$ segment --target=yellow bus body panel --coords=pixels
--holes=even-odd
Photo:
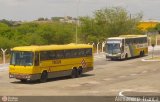
[[[33,66],[18,66],[10,65],[9,68],[9,73],[18,74],[33,74]]]
[[[85,57],[69,58],[65,58],[52,60],[48,60],[40,61],[39,66],[18,66],[10,65],[9,68],[9,73],[14,75],[15,74],[19,74],[24,75],[22,74],[34,75],[38,74],[41,75],[43,71],[47,71],[48,73],[55,72],[61,72],[71,70],[75,67],[78,68],[81,66],[82,66],[82,62],[85,62],[86,66],[86,67],[82,69],[92,68],[91,69],[92,71],[93,67],[93,49],[92,45],[84,44],[70,44],[66,45],[54,45],[38,46],[32,46],[16,47],[11,50],[14,51],[27,51],[34,52],[47,51],[64,50],[77,49],[92,48],[92,55],[90,56]],[[90,71],[89,69],[88,71]]]
[[[38,74],[36,73],[41,73],[45,70],[47,70],[47,72],[54,72],[61,71],[72,70],[74,66],[75,67],[83,66],[82,65],[81,63],[84,58],[86,65],[86,66],[91,68],[92,66],[93,68],[93,58],[91,57],[85,57],[83,58],[76,58],[64,59],[50,60],[42,61],[40,62],[40,66],[38,67],[34,67],[33,69],[33,73]],[[62,62],[59,64],[54,64],[54,62]]]

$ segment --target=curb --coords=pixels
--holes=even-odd
[[[159,62],[160,60],[153,60],[141,59],[141,61],[148,62]]]

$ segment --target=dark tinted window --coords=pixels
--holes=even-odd
[[[54,51],[49,51],[48,54],[50,60],[55,59],[56,59],[56,52]]]
[[[48,60],[49,59],[48,54],[48,52],[46,51],[42,51],[44,52],[40,52],[40,60]]]
[[[17,65],[28,66],[32,66],[33,64],[33,52],[29,52],[25,51],[27,52],[23,51],[13,51],[12,53],[11,60],[10,64],[13,65]]]
[[[83,57],[87,56],[91,56],[92,54],[92,49],[90,48],[88,49],[80,49],[66,50],[52,51],[44,51],[40,52],[40,60],[52,60],[56,59],[69,58]]]
[[[39,53],[37,51],[35,54],[35,66],[39,66]]]
[[[71,50],[72,57],[78,57],[78,51],[80,50],[76,49],[75,50]]]
[[[86,49],[86,56],[91,56],[92,54],[92,49]]]
[[[64,58],[64,51],[63,50],[61,51],[56,51],[56,58],[59,59]]]
[[[65,50],[65,54],[64,52],[65,58],[73,57],[72,56],[71,50]]]
[[[73,58],[78,57],[78,54],[79,50],[77,49],[73,49],[75,50],[65,50],[65,58]]]
[[[43,60],[51,60],[56,59],[56,55],[55,51],[44,51],[40,52],[40,59]]]
[[[85,49],[79,49],[78,54],[79,57],[83,57],[86,56],[85,51]]]
[[[147,43],[147,37],[143,37],[139,38],[133,38],[125,39],[126,44],[138,44],[139,42],[139,44],[143,43]]]

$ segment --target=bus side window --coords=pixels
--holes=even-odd
[[[85,57],[86,56],[85,49],[79,49],[78,56],[81,57]]]
[[[57,59],[61,59],[64,58],[64,50],[59,50],[57,51],[56,52],[56,57]]]
[[[47,51],[41,51],[40,54],[40,59],[41,61],[46,60],[48,60],[48,55]]]
[[[78,49],[74,49],[76,50],[71,50],[72,56],[74,58],[78,57]]]
[[[90,48],[91,49],[86,49],[86,56],[92,56],[92,49]]]
[[[64,52],[65,58],[71,58],[72,57],[71,54],[71,50],[65,50]]]
[[[37,51],[35,54],[35,66],[39,66],[39,53]]]
[[[48,60],[52,60],[56,59],[56,52],[54,51],[48,51],[47,54],[48,56]]]

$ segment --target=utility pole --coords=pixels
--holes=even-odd
[[[98,41],[97,46],[97,55],[99,52],[99,45],[100,43]]]
[[[76,39],[75,37],[76,41],[76,45],[78,42],[78,28],[79,18],[78,20],[79,14],[79,6],[80,0],[77,0],[77,9],[76,13],[77,13],[76,26]]]

